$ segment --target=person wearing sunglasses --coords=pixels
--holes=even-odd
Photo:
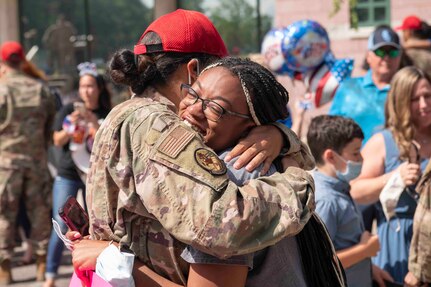
[[[401,49],[399,37],[395,31],[386,25],[377,26],[368,39],[368,50],[366,56],[366,60],[370,68],[364,76],[348,79],[342,82],[338,88],[329,112],[330,115],[338,115],[352,118],[361,128],[364,134],[363,146],[372,135],[383,128],[385,118],[384,107],[391,80],[394,74],[398,71],[401,61]],[[360,206],[363,214],[364,223],[366,230],[371,231],[372,222],[376,211],[372,205]]]
[[[366,60],[370,68],[365,76],[361,77],[352,78],[341,83],[335,95],[330,109],[329,114],[334,115],[347,116],[356,121],[364,132],[364,144],[377,131],[383,127],[384,121],[384,105],[389,88],[390,82],[393,76],[398,70],[400,65],[401,51],[400,41],[398,36],[394,30],[384,24],[377,27],[369,37],[368,42],[368,51],[366,56]]]

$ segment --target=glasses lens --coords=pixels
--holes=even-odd
[[[210,101],[206,101],[205,104],[205,108],[204,112],[207,118],[214,121],[218,120],[223,114],[224,112],[223,108],[218,104],[216,102]]]
[[[382,49],[376,49],[374,52],[376,56],[379,56],[377,57],[383,58],[386,54],[386,52]]]
[[[400,50],[396,49],[386,50],[382,49],[378,49],[374,51],[375,55],[381,58],[383,58],[387,55],[391,58],[395,58],[399,56],[400,52]]]
[[[181,87],[182,98],[183,103],[187,105],[187,106],[192,105],[196,102],[198,98],[194,90],[189,86],[188,85],[182,84]]]
[[[391,50],[388,52],[389,57],[391,58],[395,58],[399,56],[400,52],[399,50],[395,49]]]

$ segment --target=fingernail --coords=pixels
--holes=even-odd
[[[231,156],[227,155],[224,159],[225,162],[229,162],[231,160]]]
[[[237,160],[237,162],[235,162],[234,167],[236,169],[240,169],[240,164]]]
[[[75,233],[73,237],[76,239],[81,237],[81,234],[79,233]]]

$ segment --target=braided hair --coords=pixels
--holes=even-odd
[[[288,91],[279,83],[271,72],[259,64],[248,59],[233,57],[226,57],[215,62],[204,69],[202,73],[214,67],[222,67],[228,70],[235,76],[239,78],[243,89],[250,112],[254,121],[258,125],[271,123],[281,119],[285,119],[289,114],[287,108],[289,97]]]
[[[223,67],[239,78],[242,86],[251,115],[256,124],[268,124],[287,117],[288,115],[287,105],[289,98],[288,91],[279,83],[271,72],[259,64],[248,59],[244,59],[235,57],[226,57],[215,62],[206,67],[201,73],[215,67]],[[346,277],[342,266],[339,260],[327,231],[324,225],[316,214],[313,214],[304,228],[296,237],[300,254],[305,278],[308,286],[316,286],[339,287],[346,286]],[[275,160],[273,163],[280,172],[280,165]]]

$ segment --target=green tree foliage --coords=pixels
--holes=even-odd
[[[357,0],[348,0],[348,2],[350,13],[350,17],[351,27],[357,29],[358,27],[358,15],[356,10]],[[333,4],[333,8],[330,14],[330,17],[334,16],[336,14],[340,11],[342,3],[346,1],[343,0],[332,0]]]
[[[204,13],[204,9],[202,8],[203,0],[178,0],[178,7],[182,9],[199,11],[203,13]]]
[[[257,18],[256,8],[244,0],[221,0],[219,5],[210,10],[210,17],[226,44],[229,51],[231,52],[239,52],[243,54],[254,52],[259,52],[260,47],[258,47]],[[271,27],[272,18],[266,15],[261,15],[261,35],[264,35]]]
[[[141,34],[152,20],[152,9],[148,8],[139,0],[88,0],[89,4],[90,26],[90,33],[94,35],[93,50],[93,58],[100,58],[107,59],[111,53],[121,47],[132,48],[139,38]],[[76,29],[78,34],[85,34],[85,23],[84,0],[58,0],[54,1],[50,0],[21,0],[21,14],[22,32],[24,33],[32,30],[36,32],[35,37],[30,40],[28,45],[36,44],[41,46],[41,40],[45,30],[51,25],[55,23],[58,15],[63,14],[67,20],[71,22]]]

